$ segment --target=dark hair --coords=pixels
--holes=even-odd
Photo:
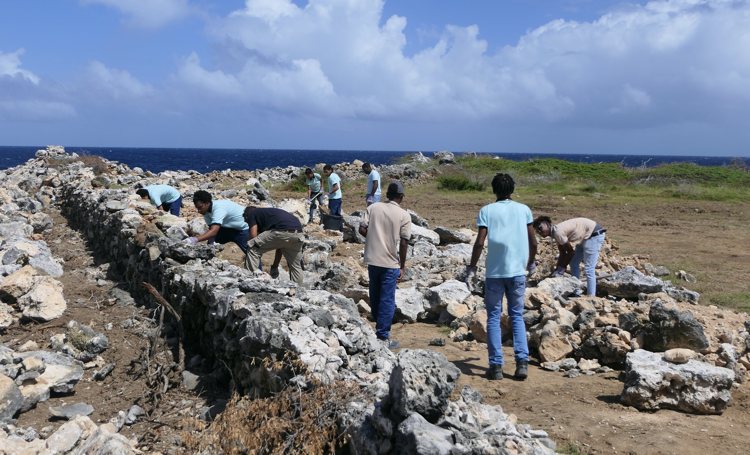
[[[305,175],[309,174],[313,174],[313,170],[309,167],[305,169],[304,172]]]
[[[492,181],[492,185],[493,191],[499,200],[508,199],[514,191],[515,187],[515,183],[512,177],[508,174],[503,173],[499,173],[495,175]]]
[[[137,190],[136,193],[139,197],[144,198],[149,197],[149,191],[143,188],[141,188]]]
[[[403,185],[399,182],[391,182],[387,189],[386,195],[387,199],[392,200],[404,195],[404,190]]]
[[[193,203],[200,202],[206,203],[210,203],[212,202],[212,198],[211,194],[204,190],[199,190],[194,193],[193,198]]]
[[[362,168],[372,168],[371,163],[367,162],[366,162],[362,164]]]
[[[538,230],[542,224],[543,223],[548,223],[551,227],[552,225],[552,221],[550,217],[546,216],[540,216],[533,220],[533,229]]]
[[[335,168],[330,164],[325,164],[324,166],[324,170],[332,170]]]

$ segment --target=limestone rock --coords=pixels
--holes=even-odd
[[[30,291],[18,299],[18,304],[22,311],[23,317],[46,322],[53,320],[62,316],[67,307],[63,294],[62,284],[51,277],[47,276],[36,277],[34,285]]]
[[[398,425],[395,449],[396,453],[427,455],[449,455],[453,453],[453,433],[429,422],[417,412],[411,414]]]
[[[399,317],[399,319],[409,322],[415,322],[425,313],[427,301],[422,293],[415,287],[408,287],[410,288],[400,289],[400,288],[396,290],[396,313]]]
[[[438,226],[433,230],[439,235],[440,245],[460,243],[470,243],[474,234],[471,230],[463,228],[459,229],[453,229],[441,226]]]
[[[425,240],[430,243],[434,245],[440,245],[440,236],[436,232],[412,223],[411,228],[411,236],[408,243],[413,244],[420,240]]]
[[[34,278],[37,274],[33,267],[27,265],[14,272],[0,281],[0,299],[9,303],[15,303],[17,299],[30,291],[34,284]]]
[[[640,272],[634,266],[628,266],[623,269],[616,272],[604,278],[598,280],[597,285],[597,289],[607,294],[627,299],[637,299],[639,294],[650,294],[663,291],[668,286],[661,280],[654,277],[647,276]]]
[[[699,351],[708,348],[709,343],[705,335],[703,327],[689,311],[682,311],[675,307],[656,301],[651,307],[649,313],[649,323],[643,328],[644,348],[653,351],[663,351],[674,348],[687,348]]]
[[[667,350],[663,354],[663,359],[668,362],[676,364],[684,364],[698,356],[697,353],[692,350],[684,348],[675,348]]]
[[[0,424],[4,423],[13,418],[16,413],[21,410],[23,403],[23,397],[20,390],[13,380],[2,374],[0,374]]]

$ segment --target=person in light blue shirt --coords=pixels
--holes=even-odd
[[[328,196],[329,200],[328,204],[331,215],[337,216],[341,216],[342,197],[342,193],[340,185],[341,181],[340,177],[335,173],[332,165],[326,164],[323,169],[324,173],[327,177],[328,183]]]
[[[206,240],[213,240],[222,244],[232,241],[238,245],[245,255],[248,250],[249,228],[243,217],[245,208],[231,200],[219,200],[213,201],[211,194],[203,190],[194,192],[193,201],[198,212],[203,215],[206,223],[209,227],[208,231],[196,237],[190,237],[187,242],[193,244]]]
[[[531,210],[525,205],[510,200],[516,184],[509,174],[498,173],[491,182],[497,201],[482,207],[477,218],[478,234],[473,249],[470,263],[466,271],[465,280],[471,287],[477,264],[483,250],[485,240],[489,240],[486,258],[485,292],[484,299],[487,315],[487,332],[489,360],[488,378],[492,380],[503,379],[502,367],[503,363],[502,340],[500,324],[503,295],[507,296],[508,311],[512,329],[516,370],[513,378],[525,380],[528,373],[528,357],[529,353],[525,326],[523,316],[526,274],[534,270],[537,242],[532,225],[533,221]]]
[[[168,185],[151,185],[138,189],[135,193],[143,199],[149,199],[153,205],[160,209],[168,212],[176,216],[179,216],[182,203],[182,198],[178,190]]]
[[[305,176],[305,181],[308,188],[308,194],[307,198],[310,203],[308,223],[312,222],[315,210],[323,195],[322,188],[322,180],[320,174],[316,173],[310,168],[306,168],[304,172]]]
[[[372,167],[370,163],[363,163],[362,168],[363,172],[368,175],[365,199],[366,201],[366,206],[370,206],[372,204],[381,200],[381,183],[380,174]]]

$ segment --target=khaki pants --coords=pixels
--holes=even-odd
[[[271,230],[263,232],[256,237],[248,241],[248,249],[245,260],[245,267],[252,271],[258,270],[260,258],[263,253],[270,251],[280,250],[286,260],[289,271],[290,278],[299,285],[303,285],[303,275],[301,263],[302,258],[303,236],[301,233]]]

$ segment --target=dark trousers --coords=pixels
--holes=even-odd
[[[215,242],[222,244],[230,242],[235,242],[246,255],[248,251],[249,229],[240,231],[240,230],[223,227],[220,227],[219,231],[215,238]]]
[[[180,196],[179,198],[174,201],[170,203],[166,203],[166,202],[162,204],[163,208],[170,213],[176,216],[180,216],[180,209],[182,205],[182,197]]]
[[[330,209],[330,214],[336,216],[341,216],[341,213],[342,199],[338,198],[340,199],[329,199],[328,203],[329,211]]]
[[[368,265],[369,287],[370,305],[373,318],[376,322],[376,336],[380,339],[389,339],[391,326],[395,312],[395,299],[396,287],[400,271],[398,268],[387,268],[370,265]]]

